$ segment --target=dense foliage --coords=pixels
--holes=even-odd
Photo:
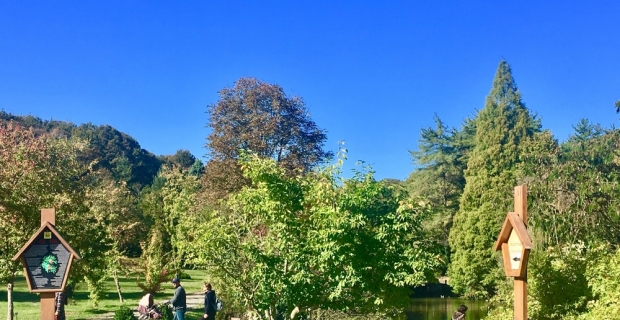
[[[531,207],[536,210],[536,214],[532,216],[531,223],[540,233],[539,241],[545,245],[559,245],[585,241],[589,243],[602,240],[616,245],[620,244],[620,213],[617,208],[617,200],[620,196],[620,148],[620,130],[606,130],[595,134],[588,134],[586,139],[580,138],[579,132],[560,147],[549,141],[545,143],[551,146],[548,153],[533,153],[528,156],[528,173],[532,196]]]
[[[236,295],[231,298],[240,301],[262,319],[273,319],[278,315],[294,316],[298,312],[321,309],[331,309],[353,314],[364,314],[376,312],[398,316],[407,305],[410,286],[420,285],[432,279],[441,262],[437,254],[438,246],[427,238],[421,224],[429,214],[429,206],[425,203],[397,196],[392,189],[373,179],[372,172],[358,172],[352,179],[341,179],[337,166],[304,175],[290,176],[272,160],[253,155],[241,163],[245,175],[252,183],[235,194],[219,210],[206,212],[206,220],[202,223],[192,220],[187,252],[194,264],[206,267],[209,273],[220,279]]]

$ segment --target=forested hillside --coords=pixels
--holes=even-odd
[[[69,122],[53,120],[46,120],[30,115],[26,116],[10,114],[0,109],[0,123],[5,124],[12,121],[24,127],[32,128],[37,135],[47,134],[57,138],[77,138],[88,142],[86,149],[80,155],[79,159],[84,163],[93,165],[92,170],[97,171],[104,171],[118,181],[125,182],[133,190],[138,191],[147,186],[151,185],[155,177],[163,164],[170,165],[177,165],[187,169],[194,165],[197,160],[195,156],[185,150],[179,150],[175,155],[165,155],[157,156],[142,148],[134,138],[108,125],[101,125],[97,126],[90,123],[77,125]]]

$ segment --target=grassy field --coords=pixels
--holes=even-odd
[[[117,310],[119,306],[124,305],[119,300],[113,281],[111,278],[106,282],[105,293],[99,303],[98,308],[94,309],[88,297],[89,294],[86,285],[82,283],[76,288],[73,296],[66,308],[66,314],[68,319],[76,320],[93,319],[104,314]],[[29,293],[26,281],[22,276],[16,282],[13,296],[15,312],[17,313],[17,320],[30,320],[40,318],[40,299],[38,294]],[[120,277],[121,288],[125,301],[125,305],[133,309],[136,308],[139,300],[143,295],[141,289],[137,286],[135,276],[130,278]],[[182,279],[182,284],[188,294],[201,291],[203,281],[207,280],[204,271],[184,270],[192,279]],[[165,283],[161,286],[165,289],[155,296],[155,303],[159,303],[167,300],[173,295],[173,288],[171,283]],[[7,297],[5,283],[0,289],[0,315],[5,315],[7,308]],[[198,319],[202,313],[191,313],[189,319]]]

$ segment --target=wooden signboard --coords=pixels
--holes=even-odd
[[[24,268],[24,274],[31,292],[55,292],[64,290],[71,264],[74,258],[80,259],[79,255],[74,251],[60,235],[51,223],[46,222],[31,238],[13,258],[13,260],[20,259]]]
[[[55,213],[54,209],[43,209],[41,213],[41,226],[13,258],[13,261],[20,259],[24,269],[24,274],[28,284],[30,292],[37,292],[41,293],[41,320],[53,319],[54,309],[54,296],[55,292],[63,291],[65,288],[72,261],[81,258],[62,237],[54,227],[55,219]]]
[[[502,250],[504,268],[506,276],[513,277],[525,277],[530,250],[532,249],[532,242],[524,224],[519,216],[515,212],[510,212],[507,216],[501,230],[498,238],[494,247],[495,251]]]

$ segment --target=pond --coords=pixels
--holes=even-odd
[[[485,301],[475,300],[468,300],[452,298],[415,298],[411,300],[411,305],[406,311],[407,320],[449,320],[451,316],[457,309],[459,305],[463,304],[468,307],[466,314],[466,320],[479,320],[484,318],[487,314],[487,306]]]

